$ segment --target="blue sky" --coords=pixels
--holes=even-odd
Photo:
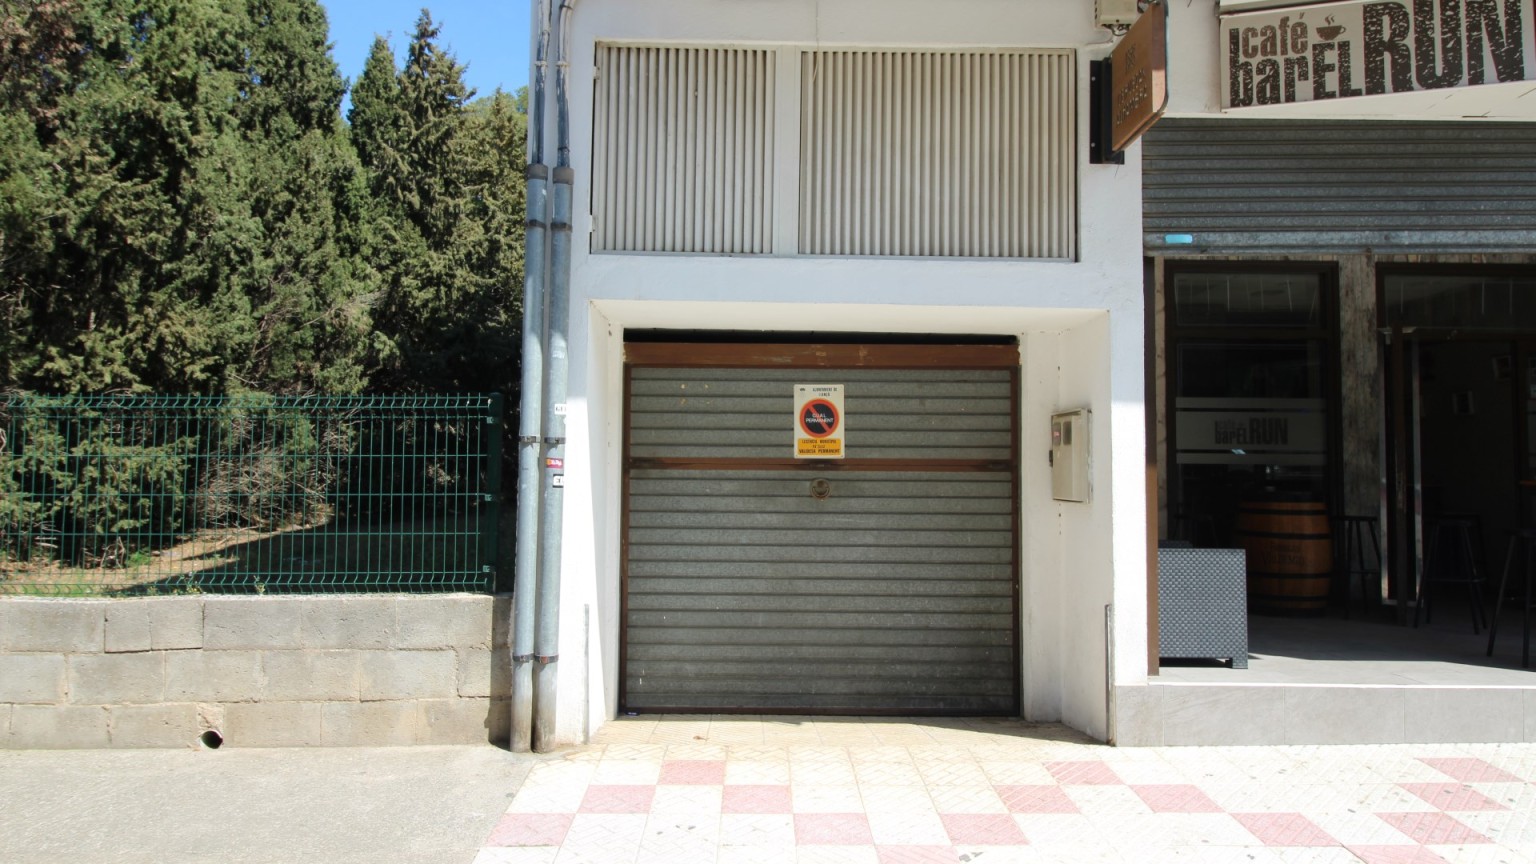
[[[320,0],[328,15],[333,55],[343,76],[353,82],[360,76],[375,34],[388,38],[399,63],[403,58],[406,46],[422,7],[429,9],[440,30],[440,43],[452,51],[459,63],[468,67],[465,81],[481,95],[488,95],[498,86],[509,93],[528,83],[529,0]]]

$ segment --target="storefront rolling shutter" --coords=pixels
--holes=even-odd
[[[1214,119],[1171,119],[1160,122],[1143,140],[1144,232],[1149,254],[1349,253],[1510,252],[1536,252],[1536,125],[1503,123],[1311,122]]]
[[[623,703],[627,710],[1012,714],[1018,711],[1014,401],[1014,375],[1010,370],[776,369],[638,368],[630,370]],[[793,386],[798,383],[844,384],[847,458],[840,463],[803,464],[792,461]],[[814,479],[827,480],[830,495],[818,500],[810,489]]]

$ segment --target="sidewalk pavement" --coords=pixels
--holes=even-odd
[[[7,864],[199,864],[469,864],[527,774],[543,757],[516,756],[496,747],[423,747],[379,748],[161,750],[0,751],[0,862]]]
[[[1015,862],[1252,862],[1256,864],[1430,863],[1511,864],[1536,861],[1536,745],[1419,745],[1116,749],[1091,742],[1064,728],[1001,720],[840,720],[833,718],[641,717],[606,724],[594,745],[534,767],[474,863],[712,864],[1011,864]]]
[[[592,745],[547,755],[515,755],[490,746],[264,750],[0,751],[0,863],[21,864],[325,862],[329,864],[498,864],[502,862],[724,864],[965,864],[1147,862],[1536,864],[1536,744],[1499,744],[1117,749],[1096,744],[1063,727],[1014,721],[650,716],[606,724]]]

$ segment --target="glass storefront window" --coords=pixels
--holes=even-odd
[[[1388,326],[1417,326],[1445,328],[1500,330],[1521,330],[1536,329],[1536,280],[1503,276],[1433,275],[1390,274],[1384,277],[1384,300],[1385,322]]]
[[[1239,344],[1201,341],[1179,345],[1177,374],[1178,398],[1282,399],[1324,399],[1322,350],[1319,344],[1307,341]]]
[[[1241,546],[1237,515],[1256,502],[1326,502],[1329,496],[1330,363],[1327,275],[1323,270],[1306,271],[1277,267],[1274,271],[1176,270],[1169,273],[1169,518],[1169,536],[1203,546]]]
[[[1174,279],[1174,302],[1177,326],[1184,327],[1321,327],[1321,289],[1319,275],[1311,273],[1180,273]]]

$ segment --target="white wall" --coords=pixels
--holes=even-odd
[[[558,736],[578,742],[617,711],[623,334],[626,329],[676,328],[709,330],[991,334],[1020,336],[1024,367],[1023,561],[1025,711],[1031,719],[1062,720],[1103,738],[1105,731],[1104,605],[1143,603],[1119,616],[1120,684],[1145,680],[1140,187],[1138,161],[1132,152],[1126,166],[1090,166],[1086,160],[1087,61],[1107,55],[1108,34],[1093,27],[1090,2],[963,0],[939,5],[911,0],[760,0],[647,2],[584,0],[575,9],[571,57],[571,118],[577,209],[571,304],[570,381]],[[591,254],[587,252],[593,44],[609,40],[918,47],[1072,47],[1078,49],[1080,257],[1077,263],[997,261]],[[1093,409],[1094,495],[1090,503],[1069,505],[1051,501],[1045,464],[1049,414],[1062,406]],[[786,154],[778,170],[794,175],[793,154]]]

